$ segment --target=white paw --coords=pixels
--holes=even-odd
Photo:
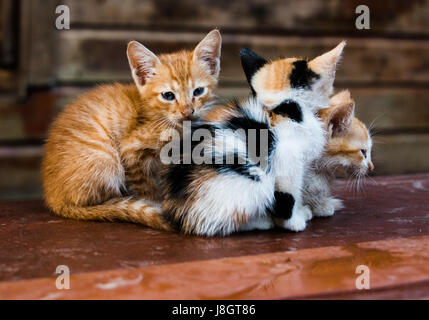
[[[333,198],[326,198],[319,201],[318,205],[314,208],[313,213],[314,216],[324,217],[328,217],[333,215],[337,209],[339,209],[343,207],[342,202],[341,200]]]
[[[256,229],[261,230],[268,230],[273,228],[274,226],[273,220],[268,217],[265,218],[267,219],[262,219],[258,220],[257,224],[255,226]]]
[[[297,232],[302,231],[306,228],[306,221],[304,216],[299,214],[294,214],[291,218],[287,220],[283,220],[282,225],[283,228],[293,231]]]
[[[305,205],[299,209],[301,215],[304,217],[305,221],[308,221],[312,219],[313,215],[311,210],[309,206]]]
[[[334,198],[330,198],[331,200],[331,204],[334,206],[335,210],[336,211],[341,209],[344,208],[343,201],[339,199]]]
[[[240,227],[239,230],[241,231],[260,230],[268,230],[273,228],[274,224],[271,218],[267,216],[263,216],[265,217],[258,217],[251,220],[246,224]]]

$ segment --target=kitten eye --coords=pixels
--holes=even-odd
[[[204,93],[205,89],[204,87],[200,87],[196,88],[193,92],[193,96],[197,97],[198,96],[202,95]]]
[[[167,92],[165,92],[161,93],[162,96],[165,100],[170,101],[174,100],[175,98],[175,96],[173,92],[169,91]]]
[[[361,152],[365,159],[367,156],[367,150],[366,149],[362,149],[360,150]]]

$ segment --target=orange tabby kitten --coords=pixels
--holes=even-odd
[[[161,164],[158,151],[162,146],[160,139],[161,132],[181,125],[182,120],[201,114],[213,99],[220,68],[221,35],[217,30],[213,30],[203,39],[193,51],[185,51],[157,56],[136,41],[129,42],[127,54],[135,85],[124,85],[118,84],[102,86],[81,96],[77,101],[66,107],[53,124],[46,144],[42,172],[45,200],[47,204],[56,214],[71,218],[87,220],[122,220],[140,223],[159,229],[169,229],[160,216],[160,209],[157,203],[161,194],[153,178]]]
[[[304,185],[303,192],[304,204],[310,208],[313,216],[330,216],[334,214],[335,210],[342,208],[342,201],[331,196],[331,190],[336,176],[346,177],[350,176],[359,179],[375,168],[371,160],[372,139],[369,132],[365,125],[358,119],[354,115],[355,103],[347,89],[333,96],[330,100],[330,107],[319,110],[318,115],[324,122],[327,133],[327,140],[324,153],[322,157],[314,162],[312,169],[307,172]]]

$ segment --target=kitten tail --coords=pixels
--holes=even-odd
[[[55,210],[60,215],[69,218],[81,220],[116,221],[119,220],[137,223],[160,230],[172,231],[171,227],[163,220],[161,212],[160,205],[150,201],[128,197],[126,198],[115,198],[99,205],[84,207],[69,205],[63,207],[59,210]]]

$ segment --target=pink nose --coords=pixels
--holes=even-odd
[[[184,118],[188,118],[192,116],[194,112],[194,110],[192,109],[186,109],[182,111],[181,110],[181,114],[182,114]]]
[[[370,160],[368,163],[370,173],[371,172],[375,169],[373,168],[375,168],[372,162]]]

